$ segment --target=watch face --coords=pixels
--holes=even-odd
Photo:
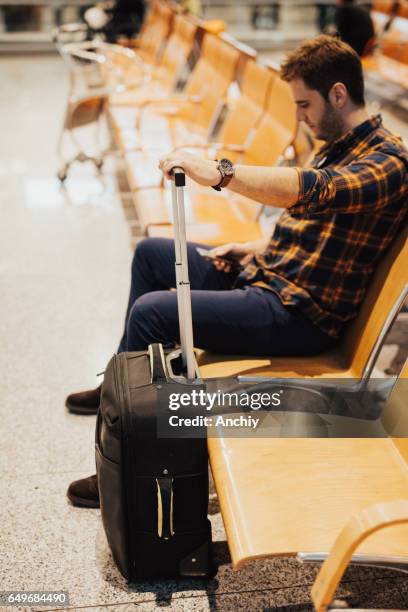
[[[224,175],[225,176],[230,176],[234,174],[234,168],[232,163],[229,159],[225,158],[224,158],[220,160],[219,165],[221,168]]]

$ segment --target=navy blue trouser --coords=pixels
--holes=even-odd
[[[211,263],[196,252],[197,244],[188,243],[189,276],[192,292],[192,307],[194,342],[195,347],[223,353],[254,355],[304,356],[319,353],[332,345],[333,341],[294,307],[285,307],[273,292],[249,285],[242,288],[233,288],[236,274],[219,271]],[[179,330],[176,292],[168,290],[175,287],[174,241],[162,238],[149,238],[143,240],[137,245],[132,264],[130,294],[125,323],[125,330],[117,352],[143,350],[152,342],[161,342],[168,348],[179,342]]]

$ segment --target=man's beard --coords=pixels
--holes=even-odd
[[[317,138],[328,142],[332,142],[338,139],[344,133],[344,125],[342,119],[329,102],[326,102],[324,112],[318,126],[318,131]]]

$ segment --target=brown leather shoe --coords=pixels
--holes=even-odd
[[[65,404],[69,412],[82,415],[96,415],[99,407],[101,392],[101,385],[95,389],[71,394],[66,399]]]
[[[98,489],[97,476],[94,475],[89,477],[78,480],[71,483],[67,491],[67,497],[73,505],[77,507],[96,508],[100,508],[99,499],[99,493]]]

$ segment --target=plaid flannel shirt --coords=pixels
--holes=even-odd
[[[322,148],[313,161],[310,169],[298,169],[300,190],[298,201],[281,215],[265,253],[255,256],[239,276],[237,286],[255,284],[276,293],[284,305],[296,306],[324,332],[334,338],[340,336],[345,324],[357,315],[370,278],[381,256],[407,220],[408,202],[408,153],[399,139],[382,126],[381,116],[376,116],[364,122],[333,143]]]

